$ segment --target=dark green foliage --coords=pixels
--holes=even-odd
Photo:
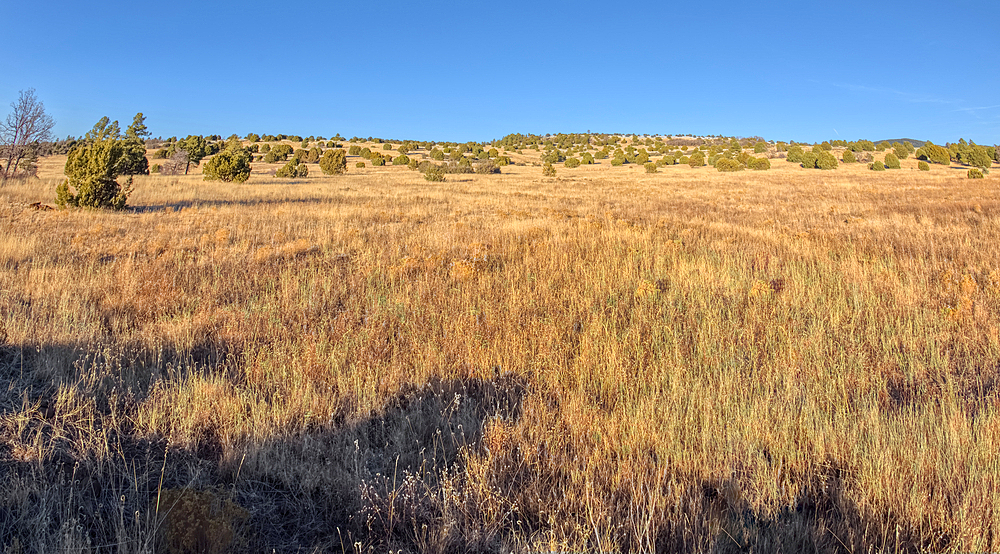
[[[705,157],[700,151],[692,154],[689,158],[688,165],[693,168],[698,167],[703,167],[706,163]]]
[[[575,168],[579,167],[581,163],[579,159],[575,158],[569,158],[565,160],[564,166],[567,168]]]
[[[854,152],[860,152],[865,151],[869,152],[877,150],[873,141],[867,140],[860,140],[848,144],[848,148]]]
[[[744,165],[737,160],[723,157],[716,160],[715,168],[720,172],[732,172],[741,171],[744,169]]]
[[[271,148],[266,154],[264,158],[264,163],[274,163],[284,161],[294,152],[290,145],[282,144],[278,144]]]
[[[594,164],[595,162],[593,155],[589,152],[585,152],[581,157],[581,164]]]
[[[308,167],[302,163],[297,163],[297,160],[293,158],[276,172],[275,176],[281,178],[297,178],[306,177],[308,174]]]
[[[261,145],[259,149],[259,152],[263,154],[270,152],[271,148],[270,144],[264,143],[266,144]]]
[[[407,143],[403,143],[397,148],[397,152],[401,155],[405,155],[409,153],[410,149]]]
[[[646,173],[657,173],[657,164],[654,162],[645,162],[644,166]]]
[[[972,166],[976,168],[987,169],[991,167],[993,161],[986,148],[976,145],[959,151],[957,158],[960,163]]]
[[[543,156],[542,161],[545,163],[552,164],[565,161],[565,156],[557,149],[555,149]]]
[[[383,146],[383,150],[389,151],[387,150],[392,150],[392,144],[390,143],[384,143]]]
[[[315,147],[310,149],[305,159],[306,163],[318,163],[321,158],[322,151],[319,147]]]
[[[931,170],[929,164],[925,161],[920,160],[922,161],[919,161],[917,166],[919,170],[923,171],[927,171]]]
[[[909,157],[910,151],[906,147],[906,146],[898,142],[892,143],[892,148],[894,153],[899,160],[903,160]]]
[[[409,157],[404,154],[401,154],[392,160],[393,165],[408,165],[410,161]]]
[[[347,155],[343,148],[333,148],[325,151],[319,162],[320,167],[323,173],[327,175],[342,174],[346,172],[347,168]]]
[[[556,175],[556,171],[552,163],[545,163],[543,167],[543,171],[542,172],[543,176],[548,177],[553,177]]]
[[[843,159],[844,163],[856,163],[857,159],[853,151],[848,149],[844,151],[843,155]]]
[[[766,153],[767,151],[767,145],[764,141],[759,141],[754,144],[754,153]]]
[[[748,168],[755,170],[769,170],[771,167],[770,159],[766,158],[751,158],[748,162]]]
[[[250,133],[246,136],[246,140],[251,143],[255,143],[260,141],[260,137],[258,134],[254,133]]]
[[[409,169],[413,170],[417,170],[419,166],[420,162],[415,158],[410,159],[410,160],[407,165]]]
[[[361,151],[361,147],[360,146],[355,144],[356,145],[351,145],[348,150],[348,154],[354,156],[360,155]]]
[[[380,167],[385,165],[386,158],[381,154],[376,152],[371,152],[369,158],[371,162],[373,167]]]
[[[899,158],[892,152],[888,152],[885,156],[884,166],[888,169],[900,169],[901,166]]]
[[[150,168],[150,173],[152,174],[156,174],[160,173],[161,167],[159,164],[153,164]]]
[[[928,161],[932,163],[944,165],[950,165],[951,159],[949,151],[943,147],[928,142],[923,146],[917,150],[915,154],[918,159]]]
[[[509,156],[498,156],[495,161],[498,166],[506,166],[511,164],[512,162]]]
[[[356,169],[357,168],[365,168],[367,163],[360,161],[355,164]]]
[[[440,182],[445,180],[445,171],[442,166],[435,164],[429,164],[423,172],[425,180],[433,182]]]
[[[640,149],[635,157],[635,163],[640,164],[646,164],[649,160],[649,155],[646,149]]]
[[[984,174],[982,170],[976,167],[969,169],[967,175],[969,179],[984,179]]]
[[[804,152],[800,146],[795,145],[789,147],[787,151],[787,162],[800,163],[804,160],[803,159]]]
[[[57,187],[57,204],[61,209],[68,206],[96,208],[124,209],[131,190],[132,178],[128,179],[124,187],[116,181],[128,161],[127,139],[120,139],[116,125],[112,127],[104,126],[94,134],[88,133],[87,141],[73,149],[68,155],[64,173],[69,177]]]
[[[678,163],[684,165],[685,165],[689,164],[690,160],[689,156],[684,155],[679,158]]]
[[[438,161],[443,161],[445,158],[445,153],[441,150],[436,148],[432,148],[429,154],[431,159]]]
[[[832,150],[832,146],[829,142],[825,141],[818,146],[823,150],[826,151],[830,151]]]
[[[813,152],[804,152],[801,157],[801,167],[812,169],[816,167],[816,163],[819,157],[817,153]]]
[[[818,155],[815,165],[815,168],[823,170],[832,170],[837,168],[839,164],[835,156],[829,152],[823,152]]]
[[[227,182],[244,182],[249,178],[251,171],[251,154],[248,149],[235,145],[215,155],[205,164],[204,170],[205,180],[219,180]]]
[[[881,152],[886,150],[890,148],[892,146],[886,141],[882,141],[876,145],[876,150]]]
[[[875,161],[870,164],[869,165],[869,169],[875,171],[885,171],[886,169],[882,161]]]

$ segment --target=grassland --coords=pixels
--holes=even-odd
[[[996,175],[970,181],[958,167],[919,172],[910,158],[899,171],[871,172],[858,163],[830,171],[806,170],[778,159],[769,172],[718,173],[712,168],[666,167],[651,175],[639,167],[582,166],[545,179],[533,165],[507,166],[502,175],[452,175],[436,184],[403,167],[354,169],[343,176],[280,181],[261,165],[244,185],[205,183],[200,175],[139,177],[127,212],[32,210],[29,203],[51,201],[61,168],[56,158],[42,160],[41,178],[0,187],[0,541],[7,552],[523,551],[736,552],[988,551],[1000,549],[1000,188]]]

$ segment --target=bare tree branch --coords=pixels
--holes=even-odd
[[[20,162],[37,154],[42,142],[48,142],[52,140],[51,130],[55,123],[51,116],[46,114],[43,103],[38,100],[33,89],[20,91],[18,101],[11,103],[12,111],[5,120],[0,121],[0,156],[5,163],[0,174],[0,180],[5,180],[16,175]]]

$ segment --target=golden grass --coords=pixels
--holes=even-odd
[[[41,551],[108,543],[181,551],[162,523],[163,496],[202,499],[170,491],[195,490],[248,520],[211,515],[197,526],[223,525],[246,550],[403,550],[799,551],[984,551],[1000,549],[1000,396],[997,379],[1000,356],[1000,190],[995,176],[975,181],[950,168],[870,172],[859,164],[824,173],[773,159],[773,171],[728,174],[676,165],[647,176],[641,167],[584,166],[543,179],[539,167],[509,165],[501,176],[453,175],[434,185],[402,167],[370,168],[343,176],[282,180],[256,174],[244,185],[206,183],[199,176],[138,178],[128,212],[34,212],[27,204],[52,199],[58,160],[43,160],[42,179],[0,187],[0,373],[6,391],[0,400],[4,547]]]

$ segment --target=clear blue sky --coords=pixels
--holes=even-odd
[[[55,1],[34,3],[0,0],[4,55],[0,57],[0,108],[4,116],[19,90],[33,88],[57,123],[56,135],[82,135],[104,114],[126,126],[136,112],[144,112],[152,135],[279,133],[329,136],[336,135],[446,141],[487,141],[509,133],[608,132],[761,136],[773,140],[875,139],[905,137],[943,142],[967,138],[983,144],[1000,143],[1000,32],[996,30],[997,0],[902,1],[893,3],[821,2],[460,2],[435,4],[419,2],[219,2]]]

